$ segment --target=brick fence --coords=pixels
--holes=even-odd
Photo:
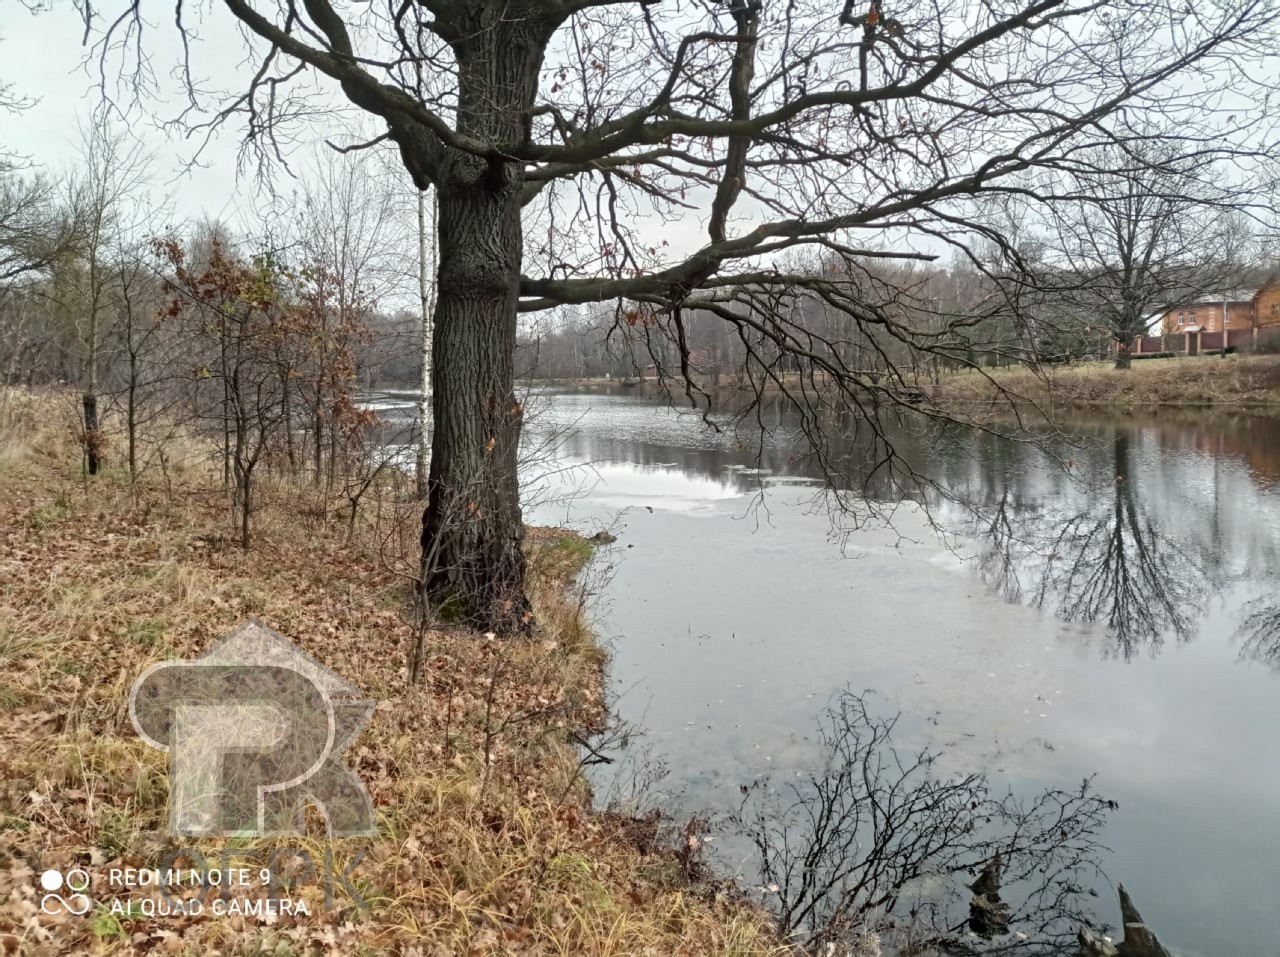
[[[1194,355],[1204,352],[1222,350],[1224,343],[1224,332],[1212,332],[1182,333],[1157,336],[1146,336],[1135,339],[1131,347],[1134,355],[1169,352]],[[1280,346],[1280,328],[1250,329],[1232,329],[1227,332],[1227,346],[1243,351],[1253,351],[1262,346]]]

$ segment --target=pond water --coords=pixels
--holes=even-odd
[[[998,790],[1078,789],[1085,778],[1117,806],[1106,815],[1093,904],[1104,923],[1118,923],[1113,883],[1123,883],[1165,945],[1182,956],[1280,955],[1280,751],[1280,596],[1275,575],[1280,544],[1280,418],[1169,415],[1076,421],[1040,443],[1010,441],[966,430],[903,429],[894,444],[947,492],[920,495],[927,509],[880,482],[866,486],[884,514],[832,515],[819,470],[804,456],[799,426],[782,407],[768,410],[764,430],[710,430],[700,418],[630,394],[542,394],[530,400],[528,422],[527,521],[615,531],[619,540],[603,553],[612,575],[597,596],[597,628],[611,643],[616,712],[645,731],[642,753],[667,771],[646,796],[674,814],[730,814],[761,781],[773,786],[821,768],[826,757],[818,733],[824,712],[844,689],[862,693],[869,711],[902,717],[894,736],[900,749],[935,748],[934,775],[987,772]],[[758,884],[761,865],[749,843],[713,826],[719,864]],[[622,760],[595,774],[600,800],[627,798],[636,761]]]

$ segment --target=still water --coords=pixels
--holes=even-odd
[[[1113,884],[1123,883],[1164,945],[1185,956],[1280,955],[1280,569],[1280,420],[1238,415],[1133,417],[1073,422],[1042,442],[1016,442],[970,432],[903,429],[895,445],[940,487],[904,501],[901,488],[867,485],[882,514],[833,515],[798,430],[784,409],[771,410],[762,430],[709,429],[698,417],[628,394],[542,394],[529,401],[527,521],[615,531],[619,540],[602,555],[613,573],[596,598],[598,630],[611,642],[615,711],[644,730],[643,760],[667,770],[645,796],[675,814],[731,814],[759,781],[784,782],[823,766],[818,730],[825,708],[844,689],[863,693],[868,710],[901,716],[894,742],[907,752],[924,746],[938,751],[935,775],[986,771],[997,790],[1077,789],[1085,777],[1118,806],[1107,815],[1096,874],[1086,878],[1100,920],[1118,923]],[[748,843],[712,826],[719,865],[759,884],[759,862]],[[635,755],[595,776],[600,801],[629,798]]]

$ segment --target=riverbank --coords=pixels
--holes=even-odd
[[[1052,407],[1132,409],[1161,407],[1280,408],[1280,356],[1227,355],[1136,360],[1129,370],[1115,370],[1113,362],[1088,362],[1045,368],[1040,374],[1024,368],[968,370],[946,376],[931,391],[940,404],[1002,405],[1005,396],[1016,402]]]
[[[85,481],[72,437],[73,404],[25,396],[0,408],[0,666],[0,952],[28,954],[480,955],[783,954],[761,912],[691,882],[697,855],[673,852],[658,823],[593,812],[576,738],[606,721],[601,652],[583,617],[584,588],[575,581],[589,550],[581,539],[552,529],[530,531],[531,593],[542,629],[538,641],[508,642],[443,629],[425,634],[422,678],[411,686],[407,666],[417,636],[406,605],[417,519],[389,487],[366,504],[352,540],[337,504],[304,487],[265,487],[252,551],[239,550],[210,464],[176,447],[156,472],[131,486],[108,451],[108,473]],[[167,756],[143,744],[131,727],[126,698],[134,678],[152,662],[196,657],[250,616],[281,633],[378,702],[371,721],[345,755],[370,792],[377,817],[376,838],[328,840],[314,820],[306,838],[200,841],[195,845],[210,865],[273,869],[272,881],[290,879],[294,913],[226,911],[145,916],[145,892],[110,886],[111,870],[172,864],[176,844],[166,836]],[[88,871],[92,909],[84,916],[41,913],[43,871]],[[246,901],[282,896],[254,887],[243,892]]]
[[[942,406],[1008,407],[1010,401],[1022,406],[1125,409],[1167,407],[1280,408],[1280,355],[1231,355],[1138,359],[1127,372],[1114,369],[1114,362],[1081,362],[1063,366],[1045,366],[1039,373],[1022,366],[945,373],[936,384],[921,378],[916,388]],[[655,379],[594,379],[574,380],[539,380],[526,383],[534,387],[570,388],[586,392],[634,391],[641,395],[661,395],[663,386]],[[736,400],[752,395],[777,396],[782,393],[773,381],[754,386],[724,375],[718,382],[704,381],[701,387],[717,405],[732,406]],[[678,404],[684,401],[677,384],[672,384]]]

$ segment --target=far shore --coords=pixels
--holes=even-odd
[[[1164,358],[1135,361],[1129,370],[1117,370],[1112,361],[1096,361],[1046,367],[1039,371],[1023,368],[968,370],[944,377],[930,392],[940,403],[985,404],[1007,400],[1072,408],[1107,408],[1119,410],[1166,407],[1193,408],[1259,408],[1280,407],[1280,355],[1230,355]]]
[[[1071,408],[1113,408],[1121,410],[1166,407],[1195,408],[1280,408],[1280,355],[1234,355],[1183,357],[1135,360],[1129,370],[1116,370],[1112,361],[1087,361],[1032,370],[1022,366],[943,373],[935,383],[922,375],[914,387],[940,405],[985,406],[1008,403]],[[535,387],[565,387],[588,391],[630,391],[647,395],[663,391],[656,376],[525,379],[525,384]],[[708,375],[695,380],[714,401],[755,392],[753,385],[726,373],[715,382]],[[761,392],[765,395],[779,395],[782,389],[772,381]],[[683,395],[682,383],[668,379],[668,386],[674,394]],[[782,381],[794,380],[799,390],[799,377],[793,373]]]

